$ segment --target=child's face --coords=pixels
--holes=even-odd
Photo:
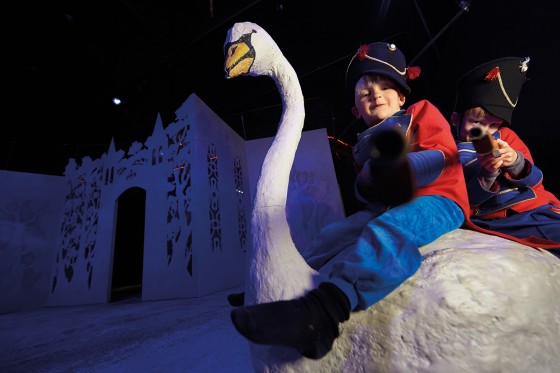
[[[385,119],[393,115],[400,110],[405,101],[405,97],[399,90],[397,84],[390,79],[379,75],[365,75],[360,78],[356,84],[354,97],[355,106],[351,109],[356,118],[362,118],[369,127],[376,125]]]
[[[498,130],[505,120],[503,120],[494,116],[480,107],[476,107],[465,111],[462,118],[461,123],[457,123],[459,119],[457,113],[452,113],[452,122],[459,130],[459,137],[460,141],[470,141],[469,136],[469,131],[474,127],[484,127],[489,134],[492,134]]]

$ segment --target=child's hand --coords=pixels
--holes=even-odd
[[[492,153],[494,152],[490,152],[485,154],[478,154],[477,158],[483,169],[489,174],[497,174],[503,165],[503,160],[501,156],[495,157]]]
[[[500,167],[508,167],[512,165],[517,159],[517,153],[514,149],[510,147],[508,143],[500,139],[497,139],[497,140],[499,147],[500,158],[497,158],[502,160],[502,163]]]

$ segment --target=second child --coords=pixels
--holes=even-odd
[[[506,57],[484,63],[467,72],[457,83],[457,93],[454,111],[451,116],[451,120],[457,131],[459,155],[463,165],[470,205],[470,222],[475,224],[474,228],[517,241],[530,246],[549,249],[560,248],[560,201],[553,194],[546,190],[543,184],[543,173],[536,165],[528,147],[512,128],[512,114],[518,103],[519,96],[526,79],[530,58]],[[475,148],[472,136],[473,130],[488,134],[495,143],[495,151],[482,153]],[[557,256],[560,252],[556,250],[551,250]]]

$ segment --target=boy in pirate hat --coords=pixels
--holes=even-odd
[[[339,334],[339,324],[349,318],[350,312],[366,309],[389,294],[418,270],[421,262],[420,246],[428,244],[444,234],[461,226],[468,211],[468,200],[456,145],[449,123],[435,106],[424,100],[402,109],[410,90],[407,81],[418,76],[420,70],[406,66],[405,56],[394,44],[378,42],[361,46],[347,67],[346,83],[354,101],[353,114],[367,125],[368,129],[358,136],[358,143],[354,150],[354,158],[360,170],[356,182],[357,193],[369,208],[325,227],[303,254],[310,266],[319,271],[322,280],[317,288],[300,298],[239,307],[232,311],[231,316],[236,329],[248,339],[256,343],[293,347],[306,358],[318,359],[328,353]],[[397,197],[387,191],[392,189],[398,191]]]
[[[458,80],[455,108],[451,116],[451,120],[457,131],[460,158],[464,171],[471,209],[469,227],[504,237],[535,247],[546,248],[560,248],[560,201],[542,185],[543,175],[540,169],[535,165],[528,147],[511,128],[512,118],[529,66],[530,58],[512,57],[504,57],[481,64],[468,72]],[[487,152],[476,148],[476,138],[472,138],[473,133],[488,133],[490,141],[495,143],[495,151]],[[560,251],[552,250],[557,256]]]

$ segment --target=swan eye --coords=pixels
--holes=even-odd
[[[224,45],[224,55],[229,58],[230,57],[237,51],[238,47],[238,46],[236,43],[230,42]]]

